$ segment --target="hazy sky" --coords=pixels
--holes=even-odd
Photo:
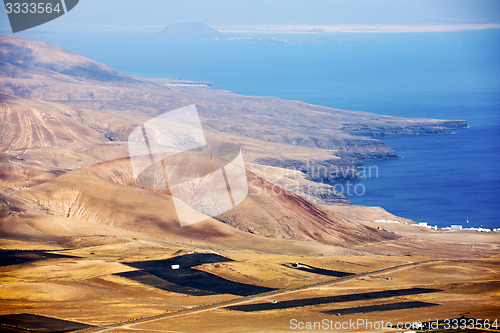
[[[165,25],[175,22],[204,22],[215,26],[265,24],[307,24],[330,25],[361,24],[455,24],[478,23],[500,23],[500,0],[80,0],[79,4],[69,13],[45,26],[45,29],[54,29],[58,26],[94,26],[98,27],[115,26],[132,26],[136,27]],[[2,9],[2,30],[5,31],[5,13]]]

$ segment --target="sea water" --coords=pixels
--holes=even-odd
[[[269,41],[264,34],[260,40],[226,40],[173,38],[147,32],[133,33],[68,34],[58,33],[47,34],[25,33],[26,37],[47,41],[106,64],[123,72],[142,77],[169,77],[214,82],[217,88],[248,95],[273,96],[289,99],[295,99],[326,106],[365,111],[394,116],[467,120],[470,128],[443,135],[380,138],[390,147],[399,153],[400,158],[393,160],[369,161],[365,164],[378,170],[370,176],[355,183],[361,184],[363,191],[348,197],[355,204],[381,206],[395,214],[441,227],[456,224],[467,226],[492,228],[500,227],[500,174],[499,170],[500,112],[500,30],[378,34],[352,34],[318,35],[307,42],[291,36],[282,35],[283,42]]]

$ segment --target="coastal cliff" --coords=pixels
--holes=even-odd
[[[438,121],[434,124],[430,126],[426,126],[421,124],[411,125],[403,127],[397,126],[377,126],[369,124],[343,124],[342,130],[352,135],[379,138],[390,136],[413,135],[445,134],[446,134],[455,129],[463,129],[467,128],[467,121],[463,120],[449,120],[447,121]]]

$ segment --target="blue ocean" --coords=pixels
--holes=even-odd
[[[384,142],[400,154],[398,159],[366,162],[366,166],[377,166],[378,174],[356,182],[363,185],[363,195],[352,195],[348,198],[356,204],[380,206],[395,214],[441,227],[458,224],[468,227],[500,228],[500,29],[475,31],[410,33],[336,34],[310,41],[296,40],[291,35],[286,42],[237,40],[189,39],[167,37],[154,33],[120,33],[98,34],[24,33],[26,37],[47,41],[106,64],[121,71],[141,77],[167,77],[214,82],[217,88],[248,95],[275,96],[287,99],[295,99],[332,107],[365,111],[394,116],[467,120],[470,128],[443,135],[382,138]]]

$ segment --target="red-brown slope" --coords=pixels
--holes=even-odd
[[[74,244],[83,234],[97,236],[104,241],[110,237],[129,239],[131,233],[170,244],[181,244],[214,248],[221,246],[227,249],[250,249],[267,252],[288,253],[334,253],[342,250],[338,247],[328,247],[316,242],[299,242],[252,235],[209,217],[204,221],[185,227],[180,227],[171,197],[164,194],[135,187],[117,184],[96,175],[93,171],[83,169],[70,172],[40,185],[18,191],[10,198],[20,203],[23,212],[10,218],[10,224],[6,222],[6,226],[11,225],[15,216],[21,225],[22,220],[33,226],[47,237],[57,238],[63,230],[66,239],[63,243]],[[26,239],[27,235],[23,234],[21,238]]]
[[[251,171],[247,171],[247,175],[249,191],[247,198],[236,207],[214,218],[240,230],[265,237],[289,239],[312,240],[327,244],[349,246],[355,244],[375,242],[394,238],[395,236],[358,223],[343,216],[324,209],[317,205],[299,196],[287,191],[260,178]],[[105,179],[124,185],[135,186],[134,180],[128,158],[115,160],[101,163],[85,168],[91,173]]]
[[[106,140],[102,134],[84,125],[80,116],[73,108],[59,104],[45,102],[28,98],[21,98],[14,96],[0,93],[0,151],[16,151],[24,149],[55,148],[66,148],[75,149]]]

